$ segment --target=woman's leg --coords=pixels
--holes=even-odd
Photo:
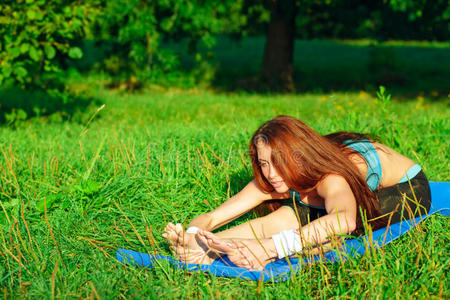
[[[253,239],[255,240],[269,238],[273,235],[287,229],[299,228],[299,224],[293,210],[289,207],[282,207],[277,210],[263,217],[252,220],[216,234],[220,239],[233,241]],[[169,223],[166,228],[164,236],[169,242],[171,246],[171,250],[175,252],[182,261],[192,263],[200,263],[207,264],[211,263],[213,259],[217,257],[217,253],[208,252],[205,246],[200,243],[192,243],[192,237],[185,233],[181,225]]]
[[[389,215],[386,219],[390,219],[391,224],[417,217],[427,213],[429,211],[431,204],[431,193],[428,181],[425,174],[421,171],[409,182],[400,183],[393,186],[382,189],[376,192],[376,194],[380,204],[380,211],[382,215]]]
[[[269,238],[273,235],[285,230],[290,229],[299,228],[299,223],[293,210],[289,207],[283,206],[268,215],[254,219],[231,228],[214,234],[221,239],[256,239]]]
[[[284,230],[300,228],[299,223],[303,226],[318,218],[326,212],[302,205],[287,199],[279,209],[263,217],[258,218],[215,234],[215,241],[220,241],[224,245],[231,245],[235,246],[239,240],[245,240],[246,245],[251,245],[251,248],[260,252],[265,250],[260,246],[260,241],[265,240],[270,240],[272,236]],[[184,231],[180,224],[175,225],[170,223],[167,227],[165,236],[171,245],[171,249],[178,255],[181,260],[185,262],[206,264],[212,262],[217,256],[217,252],[226,253],[233,262],[233,257],[234,253],[236,261],[243,261],[241,253],[234,251],[236,248],[225,246],[222,251],[220,247],[208,247],[219,251],[214,252],[208,251],[203,242],[198,243],[198,239],[193,241]],[[264,265],[270,261],[265,260]]]
[[[237,240],[244,239],[266,238],[287,229],[299,228],[298,222],[293,210],[289,207],[282,207],[277,210],[267,215],[236,226],[226,230],[216,233],[217,236],[224,239],[233,239]],[[201,249],[200,245],[193,243],[184,231],[181,224],[176,224],[169,223],[166,227],[164,236],[170,243],[173,246],[179,247],[180,246],[192,249]]]

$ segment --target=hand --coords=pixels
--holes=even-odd
[[[277,255],[275,245],[272,239],[254,240],[235,241],[225,240],[219,238],[210,232],[201,230],[196,234],[200,241],[213,250],[219,253],[225,253],[228,257],[236,266],[256,270],[263,269],[266,264],[274,260]]]
[[[259,241],[257,240],[250,240],[240,241],[235,243],[235,248],[239,253],[239,255],[234,255],[233,259],[235,260],[232,262],[239,266],[249,266],[250,269],[255,270],[260,270],[264,269],[265,265],[275,260],[277,257],[276,249],[272,239],[264,239]]]

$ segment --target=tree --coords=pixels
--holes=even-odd
[[[295,0],[275,1],[270,2],[270,21],[267,27],[265,47],[261,73],[264,81],[268,83],[270,87],[280,89],[284,91],[294,91],[293,72],[293,57],[295,33],[295,20],[297,8]]]
[[[114,1],[102,1],[103,11],[94,28],[97,38],[107,43],[112,43],[112,49],[104,65],[111,75],[124,79],[132,77],[142,80],[152,79],[164,73],[173,71],[178,67],[179,61],[174,51],[161,47],[161,43],[166,42],[183,40],[186,45],[186,51],[196,54],[197,61],[204,59],[198,51],[199,44],[207,48],[211,47],[215,41],[215,36],[233,28],[239,28],[240,19],[233,19],[240,11],[241,1],[197,0],[157,0],[153,1],[137,0],[118,0]]]

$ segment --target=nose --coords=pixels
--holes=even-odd
[[[269,180],[272,179],[274,179],[278,177],[278,174],[276,170],[272,165],[272,163],[269,168]]]

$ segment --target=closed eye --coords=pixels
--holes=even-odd
[[[268,165],[268,163],[264,161],[259,161],[259,166],[262,167],[267,167]]]

